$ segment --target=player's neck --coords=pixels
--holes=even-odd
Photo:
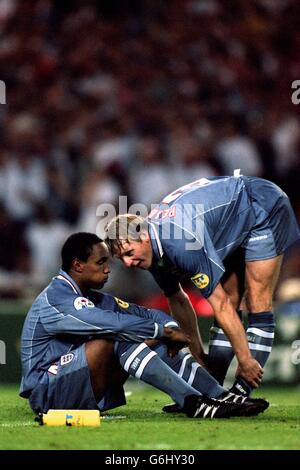
[[[69,274],[69,275],[74,282],[78,287],[82,295],[85,296],[88,294],[89,289],[86,285],[82,280],[78,274],[74,271],[70,271]]]

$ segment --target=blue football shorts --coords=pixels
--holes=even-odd
[[[250,182],[250,190],[247,184],[247,191],[250,197],[251,203],[256,216],[256,223],[243,242],[242,246],[245,250],[245,260],[248,261],[260,260],[273,258],[285,252],[287,248],[300,238],[299,228],[292,208],[288,197],[278,186],[273,183],[266,180],[254,178],[249,178]]]
[[[44,374],[39,384],[31,393],[29,400],[31,407],[36,413],[41,412],[46,412],[50,409],[99,409],[103,411],[124,405],[126,401],[123,386],[114,387],[108,388],[101,400],[97,403],[93,393],[85,351],[85,345],[83,344],[60,358],[60,360],[57,364],[53,364]]]

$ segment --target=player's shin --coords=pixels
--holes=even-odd
[[[269,310],[268,312],[254,313],[248,315],[248,327],[246,332],[248,340],[249,348],[253,357],[257,360],[263,368],[271,352],[274,338],[274,333],[275,325],[273,313]],[[252,387],[242,379],[238,378],[231,389],[232,393],[237,393],[245,395],[251,395]]]
[[[161,390],[170,395],[179,406],[183,407],[185,397],[192,395],[200,395],[200,393],[188,384],[165,363],[160,358],[155,351],[151,350],[145,343],[130,343],[120,342],[116,344],[115,351],[123,368],[131,375]]]
[[[190,385],[201,393],[214,398],[219,397],[224,391],[223,387],[220,386],[216,379],[211,376],[206,369],[203,368],[193,357],[188,351],[180,351],[175,357],[171,358],[168,356],[166,348],[164,345],[159,345],[159,347],[155,349],[160,358],[166,363],[182,378]]]
[[[208,355],[209,367],[210,372],[221,385],[223,385],[228,369],[231,363],[234,356],[234,352],[232,348],[231,344],[223,331],[219,326],[216,320],[210,330],[209,351]],[[242,312],[238,311],[239,318],[242,318]]]

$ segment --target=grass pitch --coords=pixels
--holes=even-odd
[[[288,449],[300,449],[300,390],[295,388],[260,388],[259,395],[268,398],[271,404],[265,413],[257,417],[247,418],[232,418],[228,420],[219,420],[189,419],[182,415],[167,415],[161,412],[162,406],[170,402],[169,397],[153,388],[143,386],[135,382],[129,382],[127,389],[131,393],[127,400],[128,404],[111,412],[103,414],[100,428],[56,427],[40,426],[34,422],[34,416],[25,400],[18,397],[18,388],[13,386],[0,387],[0,449],[12,450],[21,449],[68,449],[139,450],[147,449],[152,450],[209,450]]]

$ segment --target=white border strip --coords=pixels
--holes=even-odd
[[[145,368],[148,363],[152,358],[152,357],[158,355],[153,351],[151,351],[142,361],[135,374],[135,377],[139,379],[140,379],[141,376]]]
[[[221,346],[228,347],[232,348],[232,344],[231,346],[230,342],[221,340],[211,340],[209,343],[210,347],[212,345],[217,346]]]
[[[131,364],[135,358],[143,349],[147,348],[147,346],[145,343],[141,343],[130,355],[126,361],[124,367],[124,368],[128,373],[129,368]]]
[[[181,378],[183,375],[184,371],[187,360],[191,357],[193,356],[190,354],[186,354],[186,355],[183,360],[179,371],[178,374]]]
[[[55,278],[61,280],[62,280],[68,283],[72,288],[75,293],[79,295],[79,293],[75,288],[71,282],[63,276],[61,275],[59,275]]]
[[[256,350],[261,351],[270,352],[272,351],[272,347],[268,346],[261,345],[252,343],[249,343],[249,349],[252,350]]]
[[[265,338],[274,338],[274,332],[264,332],[266,331],[253,327],[249,327],[251,328],[247,328],[247,333],[250,332],[256,334],[258,336]]]
[[[196,374],[197,369],[200,367],[201,367],[199,363],[195,362],[192,364],[191,371],[188,381],[188,383],[190,386],[193,382]]]

